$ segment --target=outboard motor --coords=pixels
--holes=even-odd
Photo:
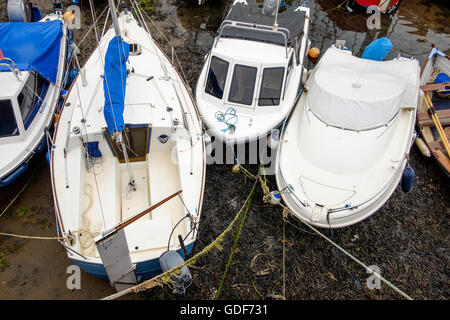
[[[31,22],[32,20],[32,7],[31,3],[27,0],[8,0],[7,4],[7,8],[8,18],[10,22]]]
[[[178,275],[170,275],[171,280],[174,281],[174,287],[177,293],[184,295],[187,289],[192,283],[192,276],[187,266],[185,266],[181,269],[181,273]],[[160,256],[159,260],[162,271],[165,272],[184,263],[184,260],[176,251],[170,250],[165,252]]]
[[[275,15],[276,11],[277,9],[278,11],[278,1],[280,0],[264,0],[263,9],[262,13],[268,15]]]

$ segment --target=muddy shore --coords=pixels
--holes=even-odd
[[[382,275],[415,299],[449,299],[449,227],[450,201],[449,182],[432,159],[423,157],[414,145],[410,154],[410,163],[417,174],[412,192],[403,193],[399,187],[379,211],[366,220],[356,225],[334,231],[336,242],[368,265],[378,265]],[[323,51],[338,38],[346,40],[349,48],[359,55],[372,40],[387,35],[395,45],[388,58],[396,57],[401,51],[405,56],[414,55],[423,65],[432,44],[447,52],[450,48],[449,9],[438,5],[439,1],[406,0],[395,15],[384,20],[380,32],[368,32],[348,22],[349,16],[345,10],[324,11],[343,1],[311,1],[305,1],[312,11],[311,41]],[[34,240],[0,236],[0,299],[97,299],[115,293],[108,283],[83,272],[80,290],[67,290],[67,267],[72,264],[62,247],[55,240]],[[262,191],[258,189],[253,199],[221,296],[225,299],[277,299],[282,295],[283,281],[283,225],[281,208],[266,205],[262,200]],[[374,299],[354,282],[348,272],[364,286],[368,275],[361,267],[343,256],[341,261],[333,248],[322,239],[312,233],[297,220],[291,218],[285,226],[286,282],[286,299]],[[223,17],[229,1],[206,1],[206,7],[198,8],[195,1],[155,1],[155,10],[147,12],[176,48],[190,85],[193,89],[203,61],[203,57],[211,46],[215,32]],[[26,183],[30,181],[24,192],[0,219],[0,232],[24,235],[55,236],[55,222],[48,164],[43,154],[33,161],[27,173],[13,184],[0,190],[0,213]],[[198,252],[218,236],[232,220],[250,191],[253,182],[242,175],[232,175],[230,165],[208,165],[204,201],[199,237],[193,253]],[[224,241],[222,251],[216,250],[199,259],[195,267],[190,268],[195,281],[184,296],[175,296],[169,288],[155,288],[143,293],[126,295],[123,299],[213,299],[227,262],[232,242],[230,234]],[[87,4],[82,3],[83,30],[75,33],[75,41],[79,41],[91,23]],[[399,295],[385,285],[373,292],[380,299],[400,299]],[[85,60],[96,44],[92,34],[83,42],[81,60]],[[34,1],[45,13],[51,10],[51,1]],[[0,0],[1,21],[5,21],[6,0]],[[97,14],[104,8],[105,1],[95,1]],[[276,188],[275,177],[268,177],[271,190]],[[254,165],[247,165],[247,169],[254,173],[259,169]],[[153,37],[163,40],[152,26]],[[303,1],[289,1],[293,5],[298,5]],[[329,230],[321,230],[329,237]],[[347,19],[346,26],[340,23]]]

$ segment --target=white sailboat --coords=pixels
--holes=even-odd
[[[258,4],[240,0],[236,0],[219,29],[213,45],[207,56],[196,86],[196,101],[209,135],[229,145],[240,144],[265,138],[270,134],[272,129],[279,128],[299,97],[302,87],[301,79],[306,77],[306,55],[310,47],[309,32],[309,7],[299,7],[278,13],[279,1],[265,1],[264,8],[260,8]]]
[[[313,225],[326,228],[330,227],[337,228],[352,225],[365,219],[378,210],[388,199],[397,187],[408,159],[409,150],[415,138],[414,127],[419,87],[419,65],[416,59],[399,58],[389,61],[376,61],[358,58],[352,55],[350,51],[332,46],[326,51],[307,82],[305,89],[282,133],[276,161],[276,179],[283,201],[297,217]]]
[[[37,22],[14,22],[0,23],[0,154],[0,187],[7,186],[25,172],[32,157],[46,148],[46,129],[51,126],[60,97],[61,90],[64,85],[68,50],[68,30],[61,11],[58,10],[45,16]]]
[[[136,20],[131,11],[125,10],[117,17],[113,1],[109,1],[114,25],[101,38],[100,42],[71,86],[55,131],[53,148],[51,156],[51,175],[56,214],[60,232],[70,240],[64,244],[69,257],[84,270],[96,276],[109,279],[112,285],[149,278],[161,272],[159,257],[167,251],[176,251],[183,256],[191,251],[198,234],[198,225],[200,220],[205,179],[205,153],[201,122],[189,89],[171,62],[150,35],[140,9],[136,3],[134,9],[140,20]],[[115,235],[126,241],[117,245],[115,259],[119,265],[107,261],[102,251],[114,244]],[[136,275],[124,280],[130,274]],[[161,201],[165,203],[155,208]]]

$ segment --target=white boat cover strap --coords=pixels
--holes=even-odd
[[[416,107],[419,84],[419,73],[420,69],[417,60],[399,59],[388,61],[374,61],[355,57],[342,50],[331,47],[326,52],[313,72],[306,85],[308,92],[308,105],[312,112],[321,120],[328,125],[340,128],[358,131],[372,129],[388,124],[402,108]]]

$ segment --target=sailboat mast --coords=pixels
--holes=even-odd
[[[109,2],[111,14],[113,25],[115,32],[116,36],[121,36],[117,14],[117,10],[115,5],[114,0],[109,0]]]
[[[119,144],[121,145],[122,151],[125,158],[125,161],[129,177],[129,184],[128,182],[129,191],[136,191],[136,185],[129,161],[128,154],[126,148],[125,142],[123,141],[122,132],[121,132],[116,135],[115,136],[115,141]],[[114,0],[109,0],[110,10],[116,37],[120,37],[121,35],[117,14],[117,10],[115,5]]]

